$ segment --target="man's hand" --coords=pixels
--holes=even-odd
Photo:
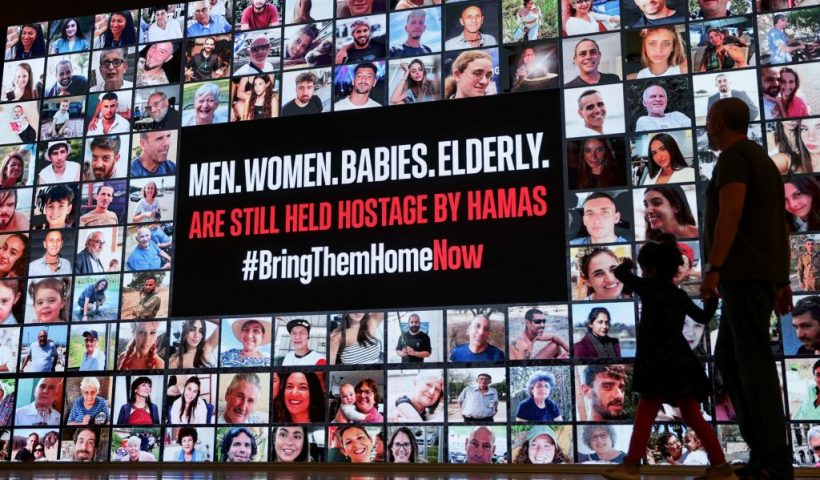
[[[717,288],[720,276],[719,272],[709,272],[703,279],[700,288],[700,298],[705,301],[714,298],[721,298]]]
[[[774,308],[777,315],[784,315],[792,311],[793,307],[792,298],[792,292],[789,284],[777,290],[775,297],[775,304]]]

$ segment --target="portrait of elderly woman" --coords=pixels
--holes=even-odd
[[[79,385],[80,396],[74,400],[66,420],[66,425],[104,425],[109,423],[111,416],[109,403],[104,396],[99,396],[101,384],[97,377],[85,377],[80,380]],[[68,380],[68,385],[69,391],[78,379],[72,378]],[[111,380],[107,377],[106,382]]]
[[[200,84],[194,84],[186,85],[184,92],[184,103],[182,121],[182,126],[191,126],[224,123],[228,122],[228,80],[216,82],[207,82]],[[191,90],[196,87],[192,95]]]
[[[519,403],[516,415],[516,421],[542,422],[548,422],[563,421],[563,419],[558,403],[549,398],[550,394],[555,388],[556,383],[555,376],[548,372],[536,372],[529,376],[526,388],[527,394],[527,398]]]
[[[581,436],[581,443],[578,456],[579,462],[600,463],[623,463],[626,455],[623,451],[616,449],[614,445],[617,441],[618,437],[616,428],[625,434],[630,432],[623,432],[631,427],[625,426],[599,425],[586,425],[579,428]],[[589,453],[582,453],[583,446],[592,451]]]
[[[387,404],[389,409],[388,416],[390,422],[431,422],[443,421],[443,408],[439,408],[442,403],[443,390],[444,384],[442,370],[431,370],[389,371],[388,376],[389,392]]]

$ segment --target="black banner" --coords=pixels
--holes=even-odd
[[[174,316],[254,314],[258,313],[387,308],[402,305],[422,306],[567,301],[567,271],[560,112],[557,90],[444,102],[207,127],[183,129],[179,182],[177,249],[172,307]]]

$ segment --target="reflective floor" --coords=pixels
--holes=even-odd
[[[279,480],[467,480],[598,480],[604,478],[597,474],[600,468],[585,468],[581,470],[576,466],[569,469],[553,469],[548,472],[526,472],[516,468],[490,473],[478,470],[448,471],[430,466],[422,466],[425,470],[410,472],[393,469],[366,470],[347,467],[330,469],[329,465],[318,465],[307,468],[282,470],[271,464],[259,469],[243,468],[227,468],[223,465],[207,468],[195,468],[168,466],[159,469],[97,466],[92,471],[87,467],[72,465],[59,470],[41,469],[8,469],[0,472],[0,478],[21,479],[69,479],[94,480],[103,478],[117,480],[137,480],[161,478],[165,480],[227,480],[275,478]],[[659,480],[690,479],[701,473],[703,469],[691,468],[655,468],[643,470],[643,480]],[[818,470],[802,469],[796,472],[796,477],[817,478]]]

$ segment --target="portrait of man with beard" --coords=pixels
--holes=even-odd
[[[588,406],[586,421],[600,421],[621,420],[625,418],[625,393],[627,376],[631,373],[625,365],[589,365],[584,369],[581,380],[580,391]],[[583,405],[579,402],[579,409]]]
[[[175,58],[175,53],[177,49],[175,43],[166,41],[154,44],[147,47],[141,52],[141,57],[138,62],[137,67],[136,83],[138,87],[143,86],[162,85],[170,83],[166,72],[165,65]],[[173,80],[178,81],[178,77]]]
[[[423,363],[425,358],[429,357],[432,352],[431,341],[429,335],[421,330],[421,321],[420,316],[416,313],[411,313],[408,318],[408,331],[400,334],[396,348],[396,353],[401,359],[401,363]]]
[[[73,451],[70,460],[77,462],[92,462],[96,460],[96,456],[99,448],[101,437],[101,433],[99,429],[86,427],[82,427],[75,430],[72,437],[73,443]]]

